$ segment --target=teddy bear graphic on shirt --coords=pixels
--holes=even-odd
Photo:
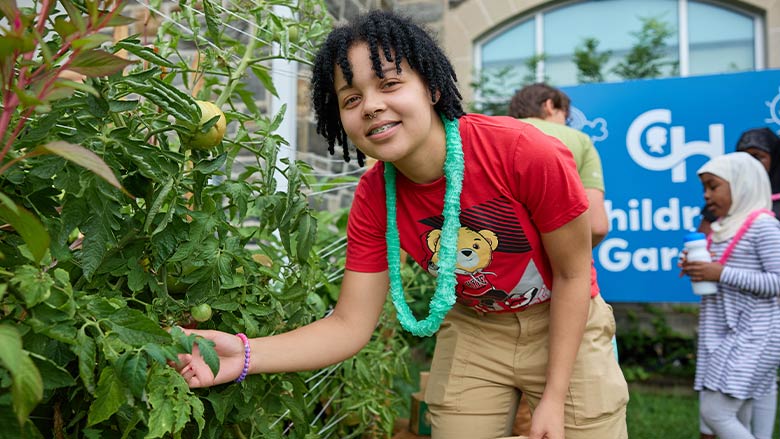
[[[524,292],[510,294],[494,286],[489,277],[497,274],[486,270],[491,264],[494,252],[498,246],[499,240],[497,235],[493,231],[486,229],[476,231],[462,226],[459,230],[455,272],[457,280],[456,292],[458,302],[484,312],[507,311],[519,309],[530,304],[539,292],[539,288],[531,288]],[[427,245],[432,254],[427,270],[436,277],[438,273],[438,265],[441,233],[441,229],[433,229],[427,233]]]

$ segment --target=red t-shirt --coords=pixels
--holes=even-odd
[[[587,211],[588,203],[571,152],[557,140],[545,135],[532,126],[513,118],[470,114],[459,118],[465,164],[456,268],[456,293],[458,302],[485,312],[515,312],[550,299],[552,276],[549,260],[542,246],[540,234],[555,230]],[[433,275],[438,273],[438,239],[443,222],[444,177],[428,184],[415,184],[399,172],[397,176],[397,217],[401,246],[414,260]],[[381,272],[388,268],[385,237],[386,213],[383,166],[381,162],[365,173],[359,182],[349,216],[346,269],[359,272]],[[592,295],[599,293],[596,284],[592,281]]]

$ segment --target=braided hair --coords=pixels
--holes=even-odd
[[[462,97],[456,86],[457,79],[454,69],[442,50],[425,29],[414,23],[410,19],[391,12],[375,10],[357,17],[347,24],[332,30],[316,55],[311,82],[311,96],[317,124],[317,132],[327,139],[330,155],[335,154],[335,143],[343,147],[343,157],[346,162],[350,161],[347,135],[341,123],[338,102],[334,86],[335,68],[340,68],[347,83],[351,85],[353,74],[348,58],[348,50],[357,43],[367,43],[373,68],[377,77],[383,78],[380,54],[389,62],[394,62],[397,70],[400,74],[402,61],[406,60],[409,66],[418,73],[427,85],[432,97],[439,97],[433,107],[451,121],[465,114],[461,104]],[[358,164],[363,167],[365,155],[357,149]]]

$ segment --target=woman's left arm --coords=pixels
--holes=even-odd
[[[532,421],[531,438],[546,437],[553,439],[563,438],[563,421],[564,405],[572,372],[587,321],[591,297],[591,251],[589,218],[587,212],[552,232],[542,234],[542,242],[551,263],[553,274],[553,283],[550,310],[549,337],[549,356],[545,389]]]

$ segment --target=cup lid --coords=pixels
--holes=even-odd
[[[683,242],[687,242],[699,240],[705,240],[707,236],[703,233],[699,232],[690,232],[683,237]]]

